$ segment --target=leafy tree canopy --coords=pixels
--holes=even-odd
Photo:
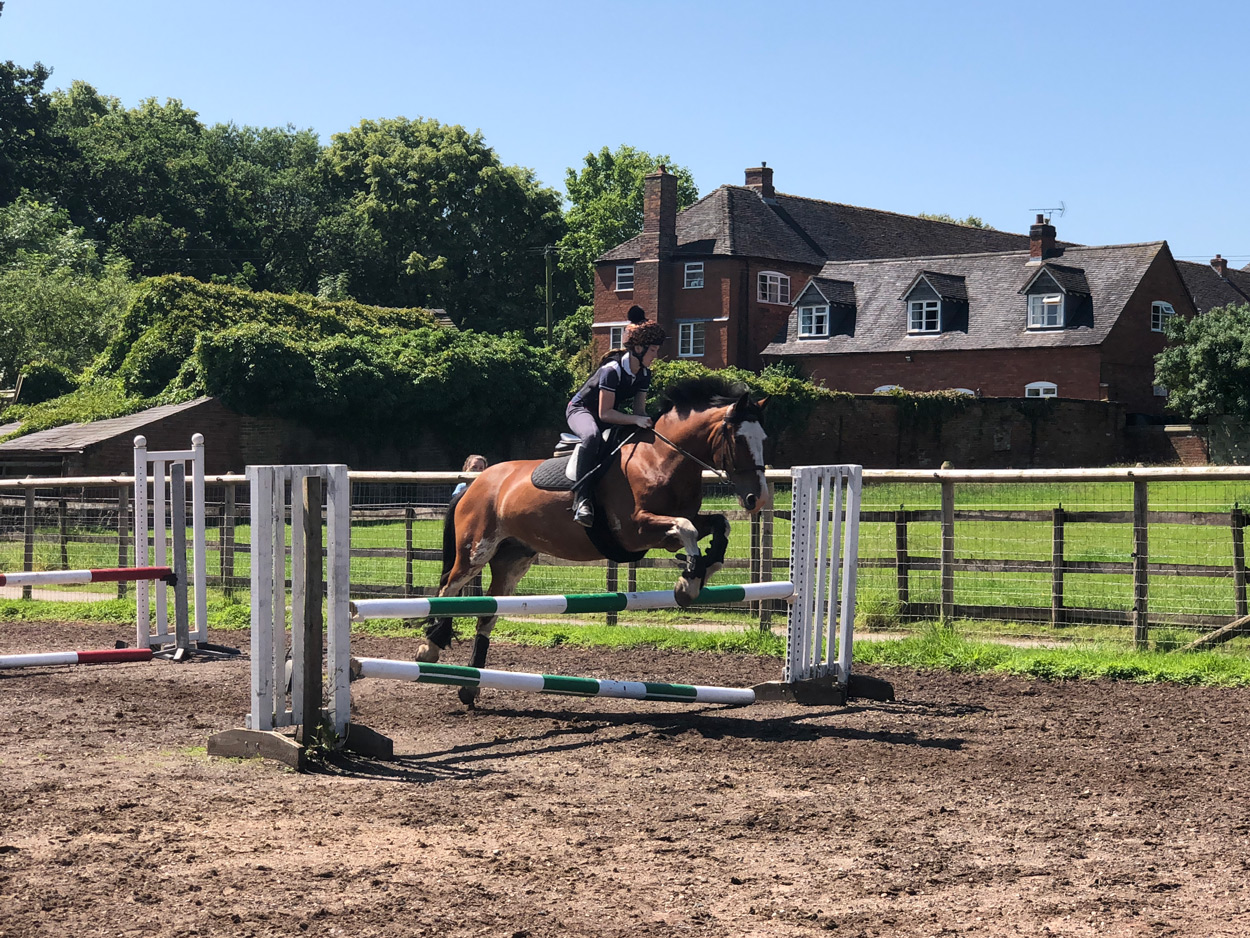
[[[985,223],[982,218],[971,214],[965,218],[958,218],[946,213],[930,213],[920,212],[917,217],[975,228],[989,230],[994,230],[992,226]]]
[[[1167,326],[1168,347],[1156,357],[1156,382],[1166,387],[1169,393],[1169,406],[1191,419],[1228,415],[1250,420],[1250,305],[1231,305],[1211,310],[1194,318],[1172,317]]]
[[[604,147],[597,153],[587,153],[580,170],[567,169],[565,185],[570,206],[566,215],[568,232],[559,243],[561,264],[573,277],[583,303],[593,302],[593,266],[595,259],[611,248],[637,235],[642,230],[644,197],[644,179],[662,164],[677,177],[678,211],[684,209],[698,199],[698,191],[688,168],[674,165],[666,154],[655,156],[627,145],[620,145],[614,150]]]
[[[322,224],[321,234],[332,247],[323,267],[323,274],[347,273],[350,294],[370,303],[446,309],[458,325],[496,331],[535,326],[544,319],[542,245],[555,242],[564,231],[558,192],[538,184],[531,169],[503,165],[480,133],[428,119],[365,120],[348,132],[334,135],[324,159],[333,193],[343,202],[342,212]]]
[[[10,60],[0,63],[0,205],[12,201],[25,188],[41,194],[51,188],[58,172],[57,163],[63,158],[65,143],[55,132],[51,96],[43,89],[52,71],[38,62],[31,68],[20,67]]]
[[[10,386],[23,366],[38,359],[75,372],[80,371],[103,346],[128,302],[131,288],[128,262],[111,255],[101,257],[95,244],[73,223],[66,212],[24,197],[0,210],[0,380]]]

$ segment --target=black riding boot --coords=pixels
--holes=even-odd
[[[579,524],[588,528],[593,525],[594,515],[594,509],[589,490],[590,490],[589,479],[584,483],[574,488],[573,508],[574,520]]]

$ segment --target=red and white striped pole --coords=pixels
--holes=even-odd
[[[113,663],[151,660],[153,651],[149,648],[122,648],[112,649],[43,653],[34,653],[0,656],[0,669],[61,665]]]
[[[173,568],[166,566],[149,566],[142,567],[52,571],[32,571],[9,573],[0,573],[0,586],[53,585],[76,585],[101,582],[168,580],[173,576]]]

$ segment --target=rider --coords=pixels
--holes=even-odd
[[[602,360],[600,366],[573,397],[565,410],[569,428],[581,439],[582,455],[578,466],[581,476],[574,488],[573,518],[582,526],[591,527],[594,515],[590,495],[592,470],[601,460],[602,432],[606,425],[619,425],[649,428],[653,423],[645,413],[646,396],[651,380],[650,364],[654,361],[659,347],[668,337],[658,323],[646,320],[645,310],[638,306],[632,306],[628,315],[631,325],[624,334],[623,348],[610,351]],[[631,404],[632,413],[624,413],[618,405]]]

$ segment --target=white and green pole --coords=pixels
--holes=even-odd
[[[512,691],[669,702],[746,705],[755,703],[756,697],[753,689],[638,681],[623,681],[485,669],[442,664],[371,658],[352,658],[352,678],[367,678],[401,680],[423,683]]]
[[[351,602],[352,617],[357,620],[385,618],[415,619],[436,616],[511,616],[573,614],[675,608],[678,604],[672,590],[637,592],[523,596],[470,596],[359,600]],[[694,605],[713,605],[774,599],[789,599],[794,594],[794,584],[788,581],[710,586],[702,588]]]

